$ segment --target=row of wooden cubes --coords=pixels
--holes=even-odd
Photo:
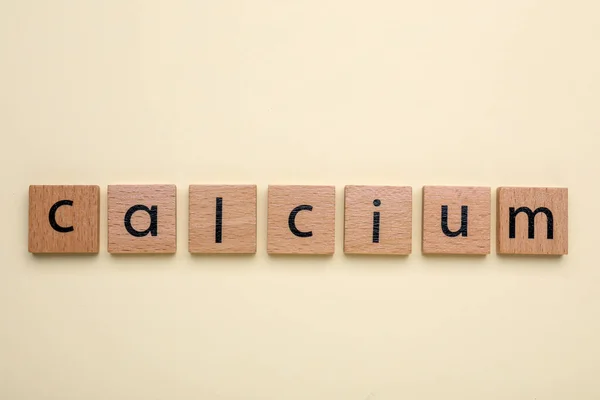
[[[95,253],[99,252],[100,187],[91,185],[32,185],[29,191],[29,251],[33,253]],[[516,254],[565,255],[568,251],[568,192],[566,188],[500,187],[497,191],[497,254]],[[108,185],[108,252],[113,253],[176,253],[176,185]],[[348,254],[371,254],[408,255],[412,249],[412,188],[405,186],[346,186],[344,197],[344,252]],[[426,254],[489,254],[491,238],[491,187],[425,186],[423,190],[422,231],[422,252]],[[189,252],[194,253],[255,253],[257,246],[257,187],[253,185],[190,185],[189,190]],[[272,254],[333,254],[335,246],[335,186],[289,186],[277,185],[268,187],[267,253]]]

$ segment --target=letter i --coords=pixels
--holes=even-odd
[[[373,229],[372,242],[375,243],[379,243],[380,218],[380,212],[377,211],[373,213]],[[381,205],[381,201],[379,199],[375,199],[372,204],[376,207],[378,207]]]

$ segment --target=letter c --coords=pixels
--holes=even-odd
[[[295,222],[296,217],[299,212],[305,210],[312,211],[313,207],[310,205],[299,205],[292,210],[289,216],[288,221],[288,225],[290,230],[295,236],[302,237],[309,237],[313,236],[312,231],[303,232],[297,229]]]
[[[56,231],[62,233],[66,233],[74,231],[73,226],[65,227],[60,226],[56,221],[56,213],[59,208],[64,205],[73,206],[73,201],[69,200],[60,200],[54,204],[51,208],[49,212],[49,222],[52,228]]]

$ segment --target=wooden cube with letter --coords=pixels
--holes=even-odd
[[[509,187],[500,187],[497,191],[497,253],[502,254],[564,255],[568,253],[568,189],[562,188]]]
[[[423,191],[423,203],[422,250],[424,254],[444,254],[485,255],[490,253],[491,235],[491,188],[487,187],[452,186],[424,186]]]
[[[364,186],[350,185],[345,187],[344,222],[344,253],[352,254],[409,255],[412,249],[412,188],[404,186]]]
[[[194,253],[251,254],[256,252],[256,217],[257,189],[256,185],[190,185],[189,190],[189,252]]]
[[[335,186],[269,186],[268,193],[268,239],[267,250],[269,254],[333,254],[335,249]]]
[[[99,253],[99,219],[100,191],[98,186],[92,185],[32,185],[29,189],[29,252],[34,253]]]
[[[108,185],[108,253],[176,253],[176,185]]]

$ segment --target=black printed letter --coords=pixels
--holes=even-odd
[[[533,211],[527,207],[521,207],[515,210],[515,207],[509,207],[509,238],[515,238],[516,236],[515,220],[517,215],[522,212],[526,213],[528,217],[528,239],[534,239],[535,231],[535,224],[534,226],[535,216],[539,213],[544,213],[547,218],[547,239],[553,239],[553,214],[548,208],[544,207],[540,207]]]
[[[151,236],[157,236],[157,206],[152,206],[151,209],[143,205],[135,205],[129,209],[125,215],[124,219],[124,223],[127,230],[132,236],[139,237],[143,237],[150,233],[151,233]],[[131,223],[131,219],[133,215],[137,211],[144,211],[148,213],[150,217],[150,226],[144,231],[138,231],[132,227]]]
[[[217,197],[216,200],[216,210],[215,233],[215,243],[222,243],[222,226],[223,208],[223,204],[222,197]]]
[[[374,212],[373,215],[373,227],[372,242],[375,243],[379,243],[380,220],[380,212]],[[378,207],[381,205],[381,201],[379,199],[375,199],[372,204],[376,207]]]
[[[291,232],[295,235],[299,237],[312,237],[313,234],[312,231],[303,232],[298,230],[295,224],[295,219],[298,212],[305,210],[312,211],[313,207],[310,205],[300,205],[293,209],[290,214],[288,220],[288,225]]]
[[[62,200],[55,203],[51,208],[49,212],[49,222],[52,228],[58,232],[63,233],[70,232],[74,230],[73,226],[65,227],[60,226],[56,221],[56,213],[59,207],[64,205],[73,206],[73,201],[69,200]]]
[[[461,206],[461,228],[453,233],[448,227],[448,205],[441,205],[441,227],[444,234],[449,237],[456,237],[460,235],[464,237],[467,237],[468,209],[468,206]]]

